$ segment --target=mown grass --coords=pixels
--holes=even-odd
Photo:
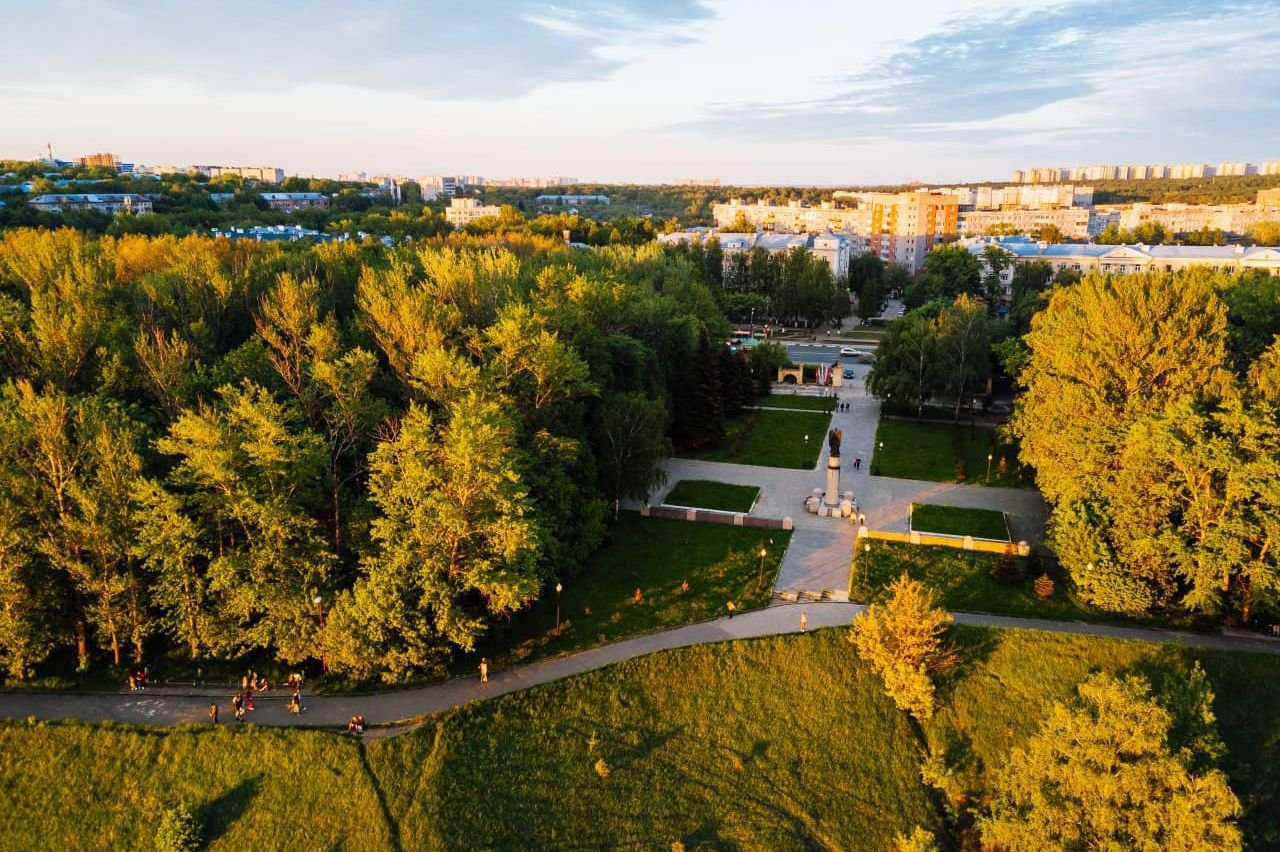
[[[738,485],[708,480],[679,480],[662,500],[666,504],[678,506],[701,508],[740,513],[750,512],[760,494],[760,487],[752,485]]]
[[[728,420],[726,424],[726,437],[716,446],[684,453],[684,457],[741,464],[798,469],[811,469],[815,467],[827,435],[830,414],[798,411],[753,410]]]
[[[761,407],[821,412],[829,413],[833,411],[836,401],[836,397],[823,397],[788,394],[771,394],[762,397],[758,397],[754,404]]]
[[[446,714],[411,735],[368,745],[370,768],[379,779],[405,848],[669,848],[677,840],[692,848],[797,849],[826,848],[890,849],[893,834],[919,824],[934,827],[937,818],[918,779],[915,734],[854,656],[842,630],[823,633],[687,648],[622,663],[610,668]],[[607,777],[595,768],[603,759]]]
[[[927,584],[937,592],[939,603],[951,610],[1070,620],[1108,620],[1104,614],[1081,605],[1066,594],[1066,582],[1056,576],[1054,593],[1048,598],[1039,598],[1034,591],[1035,570],[1029,570],[1028,559],[1016,558],[1007,561],[1000,555],[943,547],[871,540],[871,551],[857,550],[851,572],[851,599],[866,602],[882,601],[887,595],[887,586],[904,573]]]
[[[580,573],[564,580],[559,599],[560,630],[556,632],[556,594],[553,590],[482,643],[476,654],[460,663],[460,670],[473,671],[472,663],[483,654],[497,667],[527,662],[535,658],[570,652],[649,631],[691,623],[726,614],[731,599],[739,612],[768,604],[776,574],[790,539],[791,532],[642,517],[635,513],[623,513],[607,544],[590,558]],[[766,547],[762,581],[759,550]]]
[[[1016,446],[1002,442],[996,431],[989,427],[926,421],[916,421],[882,417],[877,428],[876,445],[871,468],[872,475],[932,481],[1012,487],[1034,487],[1033,478],[1023,473],[1018,461]],[[987,456],[993,454],[989,482],[987,478]]]
[[[321,732],[244,728],[152,730],[113,725],[0,723],[0,849],[149,848],[156,820],[166,803],[185,797],[197,807],[213,850],[241,848],[416,849],[501,848],[669,848],[677,840],[689,848],[807,849],[889,849],[894,832],[940,826],[938,807],[921,783],[918,765],[927,743],[942,753],[972,803],[981,806],[1011,751],[1038,730],[1055,701],[1070,701],[1077,684],[1093,671],[1144,674],[1159,694],[1200,661],[1216,694],[1217,728],[1228,749],[1222,764],[1246,811],[1242,820],[1251,849],[1278,848],[1280,834],[1280,656],[1226,653],[1097,637],[953,626],[961,663],[939,683],[937,714],[918,729],[882,695],[880,684],[857,659],[842,629],[675,649],[440,714],[405,736],[361,743]]]
[[[1008,528],[1002,512],[993,510],[913,503],[911,509],[911,529],[915,531],[964,536],[1005,541],[1009,540]]]
[[[152,849],[156,824],[167,805],[186,799],[199,816],[210,849],[383,849],[390,848],[393,828],[386,818],[357,742],[318,732],[228,726],[163,730],[111,725],[12,722],[0,724],[0,850]]]

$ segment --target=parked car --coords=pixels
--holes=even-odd
[[[842,375],[844,379],[852,379],[856,377],[855,371],[851,368],[844,368]]]

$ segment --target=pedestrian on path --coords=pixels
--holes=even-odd
[[[214,702],[210,704],[208,714],[213,726],[218,726],[218,705]]]
[[[803,633],[807,632],[807,617],[806,613],[802,611],[800,618],[800,624],[801,632]]]
[[[480,681],[483,685],[488,683],[488,667],[487,658],[482,658],[479,665]]]
[[[232,699],[233,715],[236,721],[243,722],[244,718],[244,714],[243,699],[241,694],[237,693]]]
[[[855,457],[854,464],[853,466],[855,471],[860,470],[861,459],[859,455],[858,457]]]
[[[736,608],[734,602],[731,600],[727,602],[727,607],[729,619],[732,620]]]
[[[250,711],[255,710],[253,689],[252,686],[245,691],[244,701],[245,703],[245,709]]]

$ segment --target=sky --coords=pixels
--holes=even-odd
[[[1015,167],[1098,164],[1280,160],[1280,0],[911,0],[873,3],[860,0],[563,0],[366,0],[217,0],[0,0],[0,157],[33,158],[50,146],[61,159],[103,150],[144,165],[270,164],[294,174],[475,174],[493,177],[560,175],[610,182],[711,178],[738,184],[839,184],[1006,179]]]

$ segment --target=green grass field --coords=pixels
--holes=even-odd
[[[870,554],[860,550],[853,566],[851,599],[859,601],[878,601],[884,598],[887,585],[903,573],[924,582],[936,590],[940,603],[952,610],[1071,620],[1081,619],[1109,621],[1105,614],[1081,606],[1066,593],[1064,580],[1056,577],[1054,594],[1046,599],[1039,598],[1034,591],[1034,578],[1026,568],[1026,559],[1015,560],[1015,569],[1025,576],[1000,580],[995,575],[1002,563],[1002,556],[945,547],[911,545],[904,543],[872,541]]]
[[[913,531],[965,536],[1003,541],[1009,541],[1008,529],[1002,512],[991,510],[912,503],[911,526]]]
[[[1218,729],[1229,750],[1222,764],[1246,810],[1242,822],[1251,848],[1277,848],[1280,828],[1280,657],[1222,653],[1094,637],[956,627],[952,632],[962,663],[938,685],[939,711],[919,729],[882,696],[878,681],[857,661],[843,629],[675,649],[441,714],[405,736],[359,743],[324,732],[243,728],[157,730],[67,723],[0,723],[0,849],[149,848],[158,814],[175,798],[188,798],[204,820],[209,848],[451,849],[462,848],[669,848],[677,840],[689,848],[808,849],[886,849],[896,831],[940,826],[938,803],[922,786],[918,765],[926,741],[945,753],[957,778],[980,807],[996,771],[1089,672],[1146,674],[1159,693],[1200,660],[1214,689]]]
[[[958,464],[963,461],[964,482],[968,484],[1016,487],[1034,487],[1033,479],[1020,475],[1016,447],[1010,444],[1002,444],[993,428],[926,421],[921,422],[882,417],[877,428],[876,447],[871,468],[872,475],[942,482],[958,482]],[[988,452],[993,455],[989,484],[986,477]],[[999,467],[1003,458],[1005,466],[1004,472]]]
[[[726,421],[726,438],[717,446],[682,454],[686,457],[713,461],[730,462],[739,464],[799,469],[811,469],[815,467],[829,428],[830,416],[825,413],[755,410]]]
[[[804,411],[824,412],[828,413],[832,412],[836,401],[834,397],[821,397],[784,394],[771,394],[757,398],[754,404],[758,406],[773,408],[779,408]]]
[[[569,652],[654,630],[686,624],[726,614],[729,600],[741,611],[767,605],[777,571],[790,539],[791,532],[642,517],[634,513],[623,513],[608,543],[593,555],[579,573],[564,580],[559,602],[561,631],[556,633],[556,592],[552,592],[482,642],[476,653],[460,661],[458,670],[472,673],[480,655],[488,656],[498,668],[546,656]],[[762,584],[758,552],[762,543],[766,549]],[[633,597],[637,587],[641,592],[640,603]],[[687,580],[688,591],[680,589]]]
[[[750,511],[760,494],[760,487],[752,485],[738,485],[707,480],[679,480],[662,500],[666,504],[678,506],[712,509],[730,512],[745,513]]]

